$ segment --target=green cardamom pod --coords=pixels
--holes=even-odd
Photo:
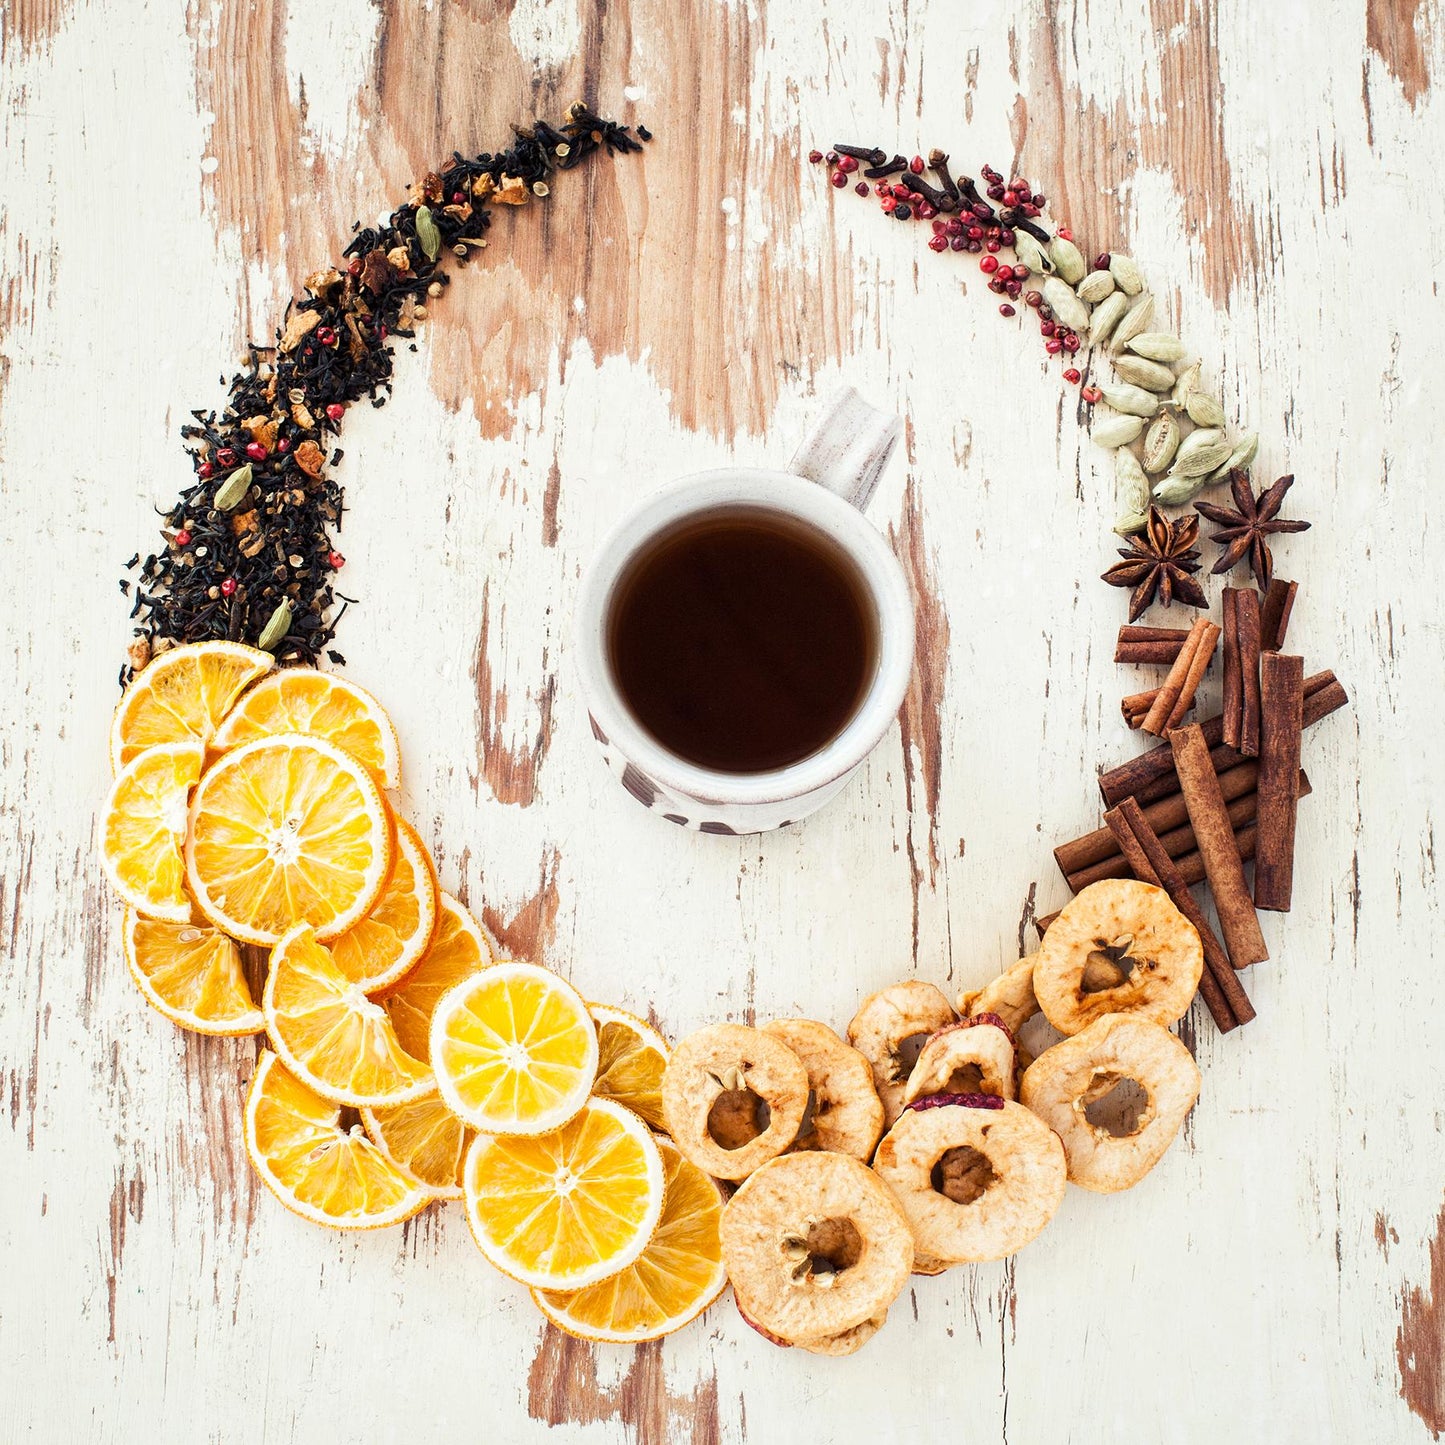
[[[1093,309],[1090,319],[1090,336],[1093,344],[1102,345],[1109,337],[1130,306],[1129,298],[1121,291],[1116,290]]]
[[[1142,461],[1145,471],[1152,473],[1162,472],[1170,465],[1180,445],[1181,433],[1178,425],[1173,416],[1166,412],[1159,415],[1151,424],[1145,438]]]
[[[1189,444],[1204,433],[1195,432],[1185,439],[1178,452],[1169,475],[1173,477],[1183,477],[1204,479],[1227,460],[1232,450],[1230,443],[1223,441],[1212,441],[1191,448]]]
[[[244,499],[253,479],[253,467],[248,463],[233,470],[216,490],[213,496],[213,505],[217,510],[231,511]]]
[[[1128,344],[1128,349],[1137,354],[1157,362],[1170,363],[1180,361],[1185,353],[1185,347],[1177,337],[1165,332],[1147,332],[1132,338]]]
[[[1174,373],[1166,365],[1139,356],[1126,353],[1112,358],[1113,369],[1122,379],[1156,393],[1164,393],[1171,390],[1175,380]]]
[[[1127,296],[1137,296],[1143,289],[1144,282],[1139,268],[1131,257],[1115,253],[1111,253],[1109,270],[1120,290]]]
[[[1033,273],[1046,276],[1054,273],[1055,268],[1052,259],[1040,244],[1026,232],[1018,230],[1015,234],[1014,252],[1017,258]]]
[[[1153,320],[1155,308],[1155,303],[1151,293],[1144,292],[1139,296],[1115,329],[1110,349],[1115,352],[1122,351],[1127,343],[1148,329]]]
[[[1197,389],[1201,371],[1200,363],[1195,363],[1179,374],[1174,387],[1171,399],[1175,406],[1184,406],[1191,394]]]
[[[1116,520],[1112,530],[1117,534],[1124,537],[1143,532],[1147,525],[1147,514],[1143,512],[1122,513]]]
[[[1113,450],[1127,446],[1139,437],[1144,427],[1144,419],[1136,416],[1121,415],[1097,421],[1091,431],[1091,439],[1098,445]]]
[[[415,216],[416,235],[421,244],[427,260],[435,263],[440,253],[442,242],[440,233],[430,208],[426,206],[422,206],[417,209]]]
[[[1116,290],[1112,275],[1105,271],[1096,270],[1088,274],[1075,288],[1079,298],[1091,306],[1096,306]]]
[[[1249,433],[1237,443],[1234,450],[1224,464],[1209,476],[1209,481],[1213,483],[1225,480],[1231,471],[1238,469],[1247,470],[1258,454],[1258,433]]]
[[[284,599],[273,612],[262,631],[257,641],[257,646],[260,650],[273,652],[289,632],[293,615],[292,602],[288,599]]]
[[[1191,419],[1200,427],[1217,428],[1224,424],[1224,412],[1221,403],[1215,398],[1201,391],[1195,391],[1186,397],[1184,404],[1186,411]]]
[[[1055,320],[1082,336],[1088,332],[1090,321],[1088,308],[1079,299],[1070,285],[1057,276],[1045,278],[1041,288],[1043,300],[1052,310]]]
[[[1161,482],[1153,489],[1153,500],[1161,505],[1172,506],[1184,505],[1192,501],[1206,485],[1204,478],[1180,476],[1172,477]]]
[[[1149,496],[1149,483],[1137,459],[1131,451],[1121,449],[1116,455],[1115,468],[1117,500],[1121,513],[1133,513],[1147,511]]]
[[[1048,251],[1058,276],[1071,285],[1075,285],[1084,278],[1087,268],[1084,258],[1076,245],[1070,240],[1056,236],[1049,244]]]
[[[1105,385],[1100,387],[1102,398],[1114,410],[1147,419],[1156,415],[1160,405],[1159,397],[1135,385],[1128,383],[1115,386]]]

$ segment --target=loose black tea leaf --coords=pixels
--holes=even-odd
[[[278,662],[314,664],[322,654],[341,660],[329,646],[345,606],[333,615],[332,576],[345,562],[332,537],[343,524],[343,492],[328,471],[328,452],[350,405],[366,397],[380,407],[391,388],[393,337],[410,341],[427,307],[451,282],[440,263],[448,254],[464,265],[484,245],[492,204],[524,206],[549,194],[549,178],[603,151],[612,156],[642,149],[628,128],[600,117],[579,102],[558,127],[539,121],[530,129],[514,127],[515,142],[503,151],[466,159],[460,153],[413,185],[408,199],[381,227],[355,226],[341,263],[306,277],[305,296],[292,302],[270,346],[251,343],[221,412],[197,410],[183,430],[197,478],[162,515],[162,548],[126,565],[138,572],[131,615],[138,623],[122,685],[154,655],[172,645],[213,639],[243,640],[274,651]]]

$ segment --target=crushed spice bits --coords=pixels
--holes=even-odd
[[[351,599],[332,592],[331,577],[344,561],[331,535],[344,521],[344,493],[327,470],[341,461],[341,450],[328,452],[350,404],[365,397],[380,407],[390,390],[394,356],[388,341],[413,338],[413,325],[451,281],[440,265],[447,251],[463,265],[485,242],[489,203],[519,206],[547,196],[552,174],[572,169],[602,151],[612,155],[638,151],[651,134],[604,119],[579,102],[558,127],[541,120],[515,131],[508,149],[467,159],[460,154],[412,186],[409,200],[380,227],[356,226],[342,263],[308,275],[305,296],[292,302],[272,345],[249,344],[221,412],[197,410],[183,429],[196,479],[162,515],[164,548],[126,565],[137,574],[131,594],[135,637],[119,676],[122,687],[156,654],[178,643],[225,639],[251,642],[274,652],[279,662],[315,664],[323,651],[337,664],[344,659],[328,646]]]

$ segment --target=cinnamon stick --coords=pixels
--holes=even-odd
[[[1266,652],[1282,650],[1291,614],[1298,590],[1298,583],[1275,578],[1271,582],[1261,603],[1261,649]]]
[[[1125,625],[1120,628],[1114,659],[1116,663],[1172,663],[1183,646],[1188,635],[1188,629],[1135,626]]]
[[[1179,792],[1172,750],[1166,742],[1099,775],[1099,787],[1106,806],[1113,807],[1126,796],[1134,796],[1143,805]],[[1304,726],[1308,727],[1348,704],[1349,697],[1332,672],[1327,670],[1305,678]],[[1222,716],[1214,716],[1201,723],[1206,742],[1210,745],[1217,770],[1223,772],[1246,760],[1238,750],[1222,745]]]
[[[1257,1016],[1221,943],[1136,801],[1128,799],[1105,816],[1137,878],[1163,888],[1200,936],[1205,965],[1198,989],[1222,1034]]]
[[[1259,748],[1260,704],[1259,689],[1261,641],[1259,595],[1252,588],[1238,590],[1235,602],[1242,698],[1238,749],[1244,756],[1257,756]]]
[[[1154,704],[1159,692],[1157,688],[1140,693],[1129,695],[1121,699],[1121,710],[1123,718],[1129,728],[1138,730]]]
[[[1177,861],[1191,884],[1203,881],[1205,874],[1192,825],[1186,820],[1183,824],[1166,830],[1156,825],[1169,856]],[[1227,801],[1227,813],[1243,858],[1246,862],[1254,854],[1258,801],[1258,792],[1253,790]],[[1072,893],[1076,893],[1096,882],[1129,876],[1122,854],[1114,854],[1065,876]],[[1298,775],[1299,796],[1306,796],[1312,789],[1302,769]],[[1221,777],[1229,778],[1241,770],[1235,769]]]
[[[1156,736],[1167,737],[1173,728],[1179,725],[1192,705],[1200,682],[1213,656],[1220,634],[1220,628],[1201,616],[1193,625],[1186,641],[1141,725],[1143,730]]]
[[[1175,729],[1170,738],[1180,785],[1217,910],[1228,954],[1235,969],[1266,960],[1269,955],[1244,874],[1243,863],[1203,732],[1198,723]]]
[[[1240,727],[1242,712],[1242,677],[1240,661],[1237,608],[1237,589],[1226,587],[1222,593],[1223,669],[1222,686],[1222,741],[1232,748],[1238,749],[1240,741]]]
[[[1303,657],[1270,651],[1261,658],[1261,748],[1258,781],[1258,835],[1255,866],[1255,903],[1258,908],[1286,912],[1290,910],[1297,807],[1297,780],[1303,719]]]

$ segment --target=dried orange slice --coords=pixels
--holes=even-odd
[[[399,1104],[435,1091],[432,1070],[403,1051],[384,1008],[366,997],[360,987],[342,975],[308,923],[299,925],[286,934],[272,951],[262,1005],[268,1037],[287,1068],[298,1080],[327,1099],[357,1107]]]
[[[297,733],[328,739],[370,769],[382,788],[395,789],[401,784],[400,748],[395,728],[382,705],[368,692],[339,675],[298,667],[275,672],[246,693],[216,730],[211,746],[221,751],[263,737],[286,733]]]
[[[724,1289],[728,1281],[721,1257],[720,1230],[722,1199],[716,1183],[682,1155],[670,1141],[658,1139],[664,1170],[665,1200],[657,1229],[638,1260],[618,1273],[580,1290],[564,1292],[533,1289],[533,1300],[554,1324],[568,1333],[588,1340],[615,1343],[637,1343],[670,1334],[696,1318]]]
[[[466,1149],[475,1134],[453,1114],[439,1096],[435,1094],[386,1109],[363,1108],[360,1112],[370,1138],[397,1167],[426,1186],[434,1197],[445,1199],[460,1198],[462,1170]]]
[[[498,954],[491,936],[455,898],[443,891],[438,894],[438,917],[431,941],[420,962],[395,985],[378,996],[386,1007],[399,1040],[409,1055],[430,1062],[430,1023],[438,1000],[459,982],[492,963]]]
[[[265,1020],[253,1000],[244,974],[239,946],[219,930],[192,923],[141,917],[134,909],[126,909],[124,935],[127,964],[140,991],[154,1008],[181,1027],[206,1035],[239,1036],[263,1031]]]
[[[340,1126],[340,1107],[316,1094],[285,1070],[274,1053],[263,1049],[252,1081],[245,1110],[245,1140],[251,1161],[264,1183],[286,1208],[315,1223],[351,1230],[378,1228],[408,1219],[431,1201],[428,1192],[389,1161],[356,1124],[348,1131]]]
[[[668,1048],[662,1036],[649,1024],[627,1012],[606,1005],[590,1004],[589,1009],[597,1029],[599,1045],[599,1065],[592,1091],[598,1096],[611,1098],[633,1110],[655,1131],[665,1132],[661,1101],[661,1084],[668,1057]]]
[[[434,866],[418,834],[410,824],[396,818],[396,853],[391,873],[375,905],[363,920],[331,942],[330,949],[337,968],[369,994],[398,981],[424,956],[436,923],[438,890]]]
[[[593,1098],[562,1128],[539,1136],[494,1138],[479,1134],[467,1152],[463,1185],[468,1217],[477,1245],[493,1264],[516,1280],[539,1289],[581,1289],[629,1267],[644,1252],[659,1222],[664,1197],[664,1169],[658,1144],[637,1115],[610,1100]]]
[[[146,916],[185,922],[191,918],[191,903],[185,888],[185,870],[182,856],[190,795],[200,777],[205,748],[199,741],[189,740],[159,745],[135,756],[121,771],[112,786],[100,819],[101,861],[112,884],[128,905]]]
[[[595,1080],[598,1058],[597,1033],[583,1000],[566,980],[538,965],[515,961],[498,963],[459,983],[438,1001],[431,1021],[430,1058],[443,1099],[469,1125],[490,1134],[536,1135],[560,1128],[582,1108]]]
[[[113,716],[110,740],[111,769],[118,772],[143,750],[164,743],[193,740],[208,745],[226,714],[245,688],[275,665],[270,653],[237,643],[212,641],[175,647],[148,664],[133,681]]]
[[[273,946],[296,923],[308,922],[325,941],[357,925],[374,906],[391,869],[395,844],[390,811],[367,770],[332,743],[298,734],[259,739],[226,753],[204,774],[192,800],[185,856],[187,880],[195,903],[212,923],[240,941]]]

